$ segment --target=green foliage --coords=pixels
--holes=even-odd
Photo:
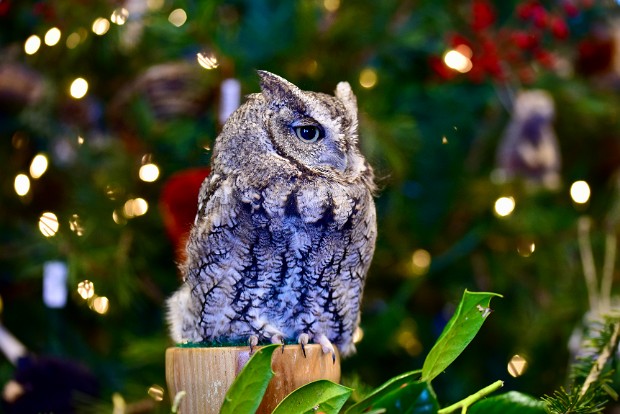
[[[420,376],[421,370],[411,371],[397,376],[391,379],[370,393],[363,399],[347,409],[346,414],[361,414],[374,406],[376,402],[381,400],[388,395],[412,382],[415,382]]]
[[[274,374],[271,368],[271,363],[272,355],[278,345],[273,344],[259,348],[244,367],[235,380],[228,391],[221,409],[221,414],[251,414],[256,411],[260,403],[270,381]]]
[[[276,408],[272,414],[288,414],[292,413],[307,414],[313,414],[320,412],[327,414],[337,414],[348,399],[352,393],[351,389],[327,380],[319,380],[307,384],[294,391],[285,398]]]
[[[484,399],[473,405],[468,411],[469,414],[546,414],[545,404],[541,401],[530,396],[516,391],[513,391]]]

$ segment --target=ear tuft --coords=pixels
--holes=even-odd
[[[279,101],[284,102],[296,98],[302,91],[296,86],[282,77],[266,71],[258,70],[257,72],[260,78],[260,85],[262,93],[271,101]]]
[[[349,116],[356,126],[357,123],[358,115],[357,101],[356,97],[351,88],[350,84],[347,82],[340,82],[337,86],[335,92],[335,96],[342,102],[345,107],[347,111]]]

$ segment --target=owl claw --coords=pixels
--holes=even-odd
[[[248,339],[248,341],[250,349],[250,355],[252,355],[254,351],[254,347],[257,346],[258,342],[258,336],[254,335],[250,335],[250,336]]]
[[[305,359],[307,356],[306,357],[305,345],[307,345],[309,341],[309,335],[305,333],[301,333],[298,338],[298,342],[301,346],[301,349]]]
[[[271,343],[274,344],[281,344],[282,346],[282,351],[280,352],[284,353],[284,347],[285,343],[284,339],[281,335],[277,334],[271,337]]]
[[[324,334],[320,334],[317,342],[321,345],[323,352],[323,353],[328,354],[326,353],[331,353],[332,359],[333,364],[335,364],[336,359],[336,355],[335,350],[333,345],[329,340]]]

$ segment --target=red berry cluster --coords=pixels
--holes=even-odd
[[[468,20],[468,36],[455,32],[448,36],[448,43],[451,49],[466,44],[472,51],[471,62],[473,68],[466,74],[471,80],[479,82],[489,78],[498,81],[503,81],[515,77],[523,83],[534,82],[536,73],[535,68],[554,69],[557,63],[557,56],[549,50],[557,43],[568,39],[570,33],[567,21],[578,16],[583,10],[592,6],[595,0],[563,0],[559,5],[552,8],[547,7],[538,0],[528,0],[518,4],[514,11],[514,16],[503,27],[498,27],[496,10],[489,0],[472,0]],[[441,78],[449,79],[459,74],[448,67],[436,56],[431,59],[430,65]]]

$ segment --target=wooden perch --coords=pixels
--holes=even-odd
[[[183,391],[187,392],[179,405],[179,412],[183,414],[218,414],[225,395],[233,381],[250,357],[249,347],[189,348],[174,347],[166,350],[166,380],[171,399],[174,400],[176,393]],[[340,359],[338,353],[334,364],[331,354],[324,354],[320,345],[310,344],[305,347],[306,353],[305,358],[299,345],[286,345],[283,352],[278,349],[273,353],[272,368],[275,374],[268,387],[257,414],[270,414],[280,401],[296,388],[319,379],[326,379],[336,382],[340,381]]]

